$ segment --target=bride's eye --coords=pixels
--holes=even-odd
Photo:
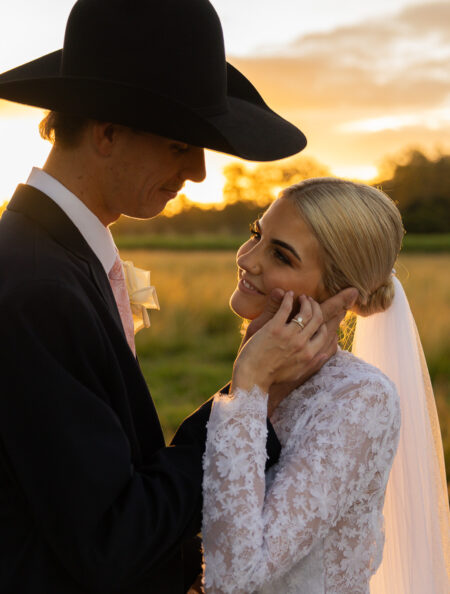
[[[274,249],[273,252],[274,257],[280,261],[285,264],[291,264],[290,260],[279,250],[278,249]]]

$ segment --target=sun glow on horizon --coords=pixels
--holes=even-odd
[[[223,202],[223,188],[226,180],[222,170],[227,164],[237,159],[227,155],[208,150],[205,151],[206,178],[201,183],[195,183],[191,181],[187,181],[182,192],[189,200],[195,204],[219,204]]]
[[[340,166],[336,166],[331,168],[331,173],[335,176],[353,180],[357,181],[370,182],[377,178],[379,174],[378,168],[373,165],[344,165]]]

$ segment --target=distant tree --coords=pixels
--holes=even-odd
[[[250,222],[259,216],[264,209],[254,203],[240,201],[221,208],[213,208],[206,210],[191,204],[189,209],[169,217],[161,216],[153,219],[140,221],[123,217],[111,228],[115,235],[136,234],[180,234],[184,235],[199,234],[206,234],[210,235],[217,234],[244,235],[248,230]]]
[[[377,184],[397,203],[402,214],[405,227],[407,231],[417,233],[450,233],[450,155],[442,155],[435,159],[430,159],[418,150],[413,150],[398,159],[401,162],[391,163],[392,177]]]
[[[255,167],[248,167],[240,163],[233,163],[224,168],[224,173],[226,180],[223,192],[225,204],[232,204],[238,202],[251,202],[259,206],[264,207],[271,203],[277,196],[281,189],[311,177],[327,176],[331,174],[327,168],[311,158],[305,157],[300,157],[281,162],[262,164]]]

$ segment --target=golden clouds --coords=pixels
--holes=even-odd
[[[447,2],[429,2],[408,7],[394,17],[374,19],[350,26],[339,27],[331,31],[305,35],[273,55],[232,60],[254,83],[271,106],[299,125],[308,136],[309,150],[330,166],[351,158],[358,160],[360,164],[372,163],[386,154],[410,144],[426,148],[449,145],[450,128],[450,6]]]

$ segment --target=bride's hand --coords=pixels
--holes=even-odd
[[[320,307],[322,311],[323,319],[327,329],[327,339],[310,363],[296,379],[289,384],[289,391],[281,390],[282,393],[289,393],[296,387],[300,385],[317,372],[328,359],[336,352],[337,346],[337,333],[339,326],[347,311],[354,303],[358,295],[357,289],[351,288],[347,288],[330,298],[321,303]],[[271,320],[278,310],[285,294],[283,290],[279,289],[274,289],[271,293],[264,310],[259,317],[251,321],[248,327],[240,348],[241,351],[247,341],[263,327],[267,323]],[[273,397],[272,410],[282,399],[282,397]],[[276,394],[280,394],[280,390],[273,390]]]
[[[239,351],[243,348],[244,344],[260,329],[270,320],[271,320],[278,310],[285,294],[285,290],[278,288],[272,290],[266,302],[263,312],[256,318],[250,321],[247,327],[240,346]]]
[[[318,355],[322,357],[322,351],[328,343],[328,332],[323,320],[322,310],[318,304],[305,296],[300,297],[300,309],[302,320],[302,327],[294,321],[289,321],[294,303],[293,292],[289,291],[285,295],[279,308],[275,315],[245,343],[239,354],[234,366],[231,390],[240,389],[249,390],[256,384],[266,393],[272,384],[285,382],[296,381],[308,371]]]

